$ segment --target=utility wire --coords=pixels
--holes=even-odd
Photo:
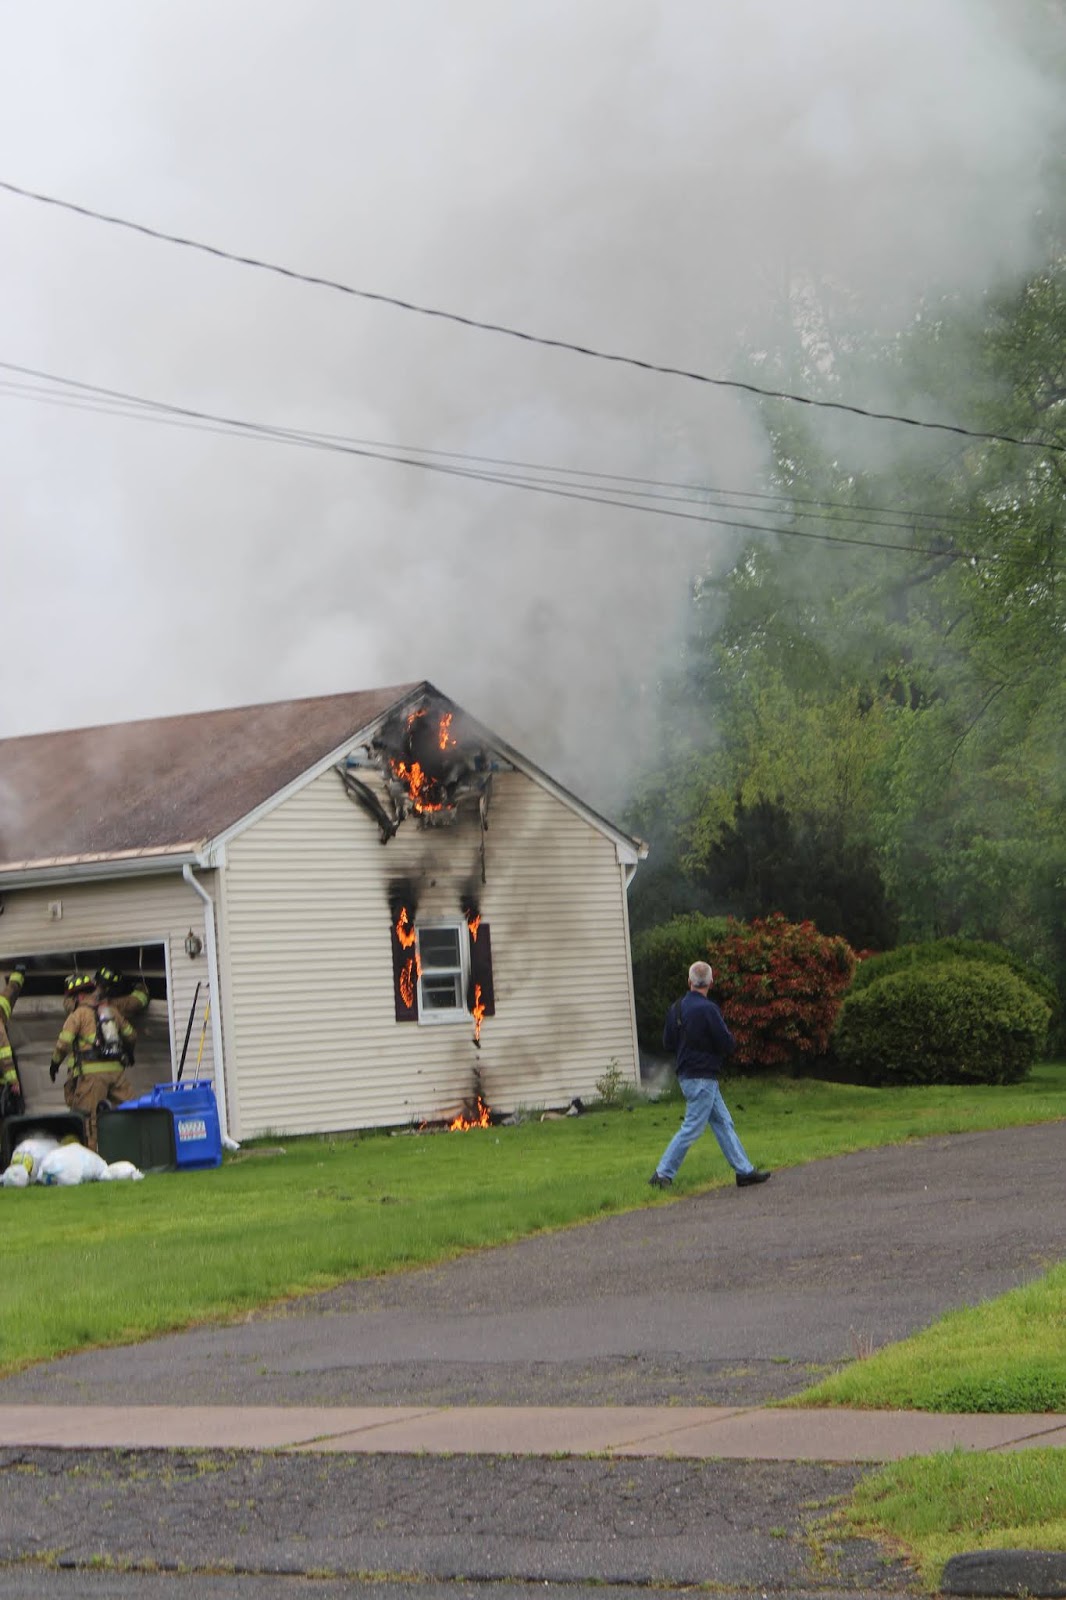
[[[707,495],[726,493],[741,496],[745,491],[705,490],[699,485],[693,493],[674,492],[670,484],[663,487],[671,492],[614,485],[595,480],[622,476],[537,464],[521,474],[516,471],[477,473],[485,481],[518,488],[544,485],[602,491],[616,497],[619,506],[650,501],[671,505],[710,504],[728,511],[745,512],[841,525],[917,532],[954,539],[962,530],[922,525],[916,519],[933,513],[916,513],[912,516],[887,508],[891,515],[885,518],[851,515],[850,508],[841,502],[842,516],[831,516],[822,511],[779,509],[775,505],[756,507],[733,501],[708,501]],[[128,401],[0,379],[0,395],[53,406],[59,409],[85,411],[143,421],[151,420],[230,437],[238,433],[237,426],[182,418]],[[273,429],[263,437],[278,437],[278,442],[302,443],[326,449],[346,445],[376,445],[380,460],[395,459],[399,451],[424,456],[440,455],[474,464],[496,460],[457,452],[440,452],[422,447],[347,439],[343,436],[291,429]],[[265,425],[248,424],[257,437]],[[751,522],[730,523],[726,526],[752,526]],[[515,468],[527,465],[516,461]],[[653,483],[657,480],[634,480]]]
[[[43,391],[27,394],[27,384],[10,385],[17,398],[32,398],[76,405],[133,420],[202,425],[226,434],[323,450],[531,492],[743,531],[918,555],[968,561],[1002,559],[1003,552],[959,549],[947,545],[927,546],[814,532],[669,509],[666,505],[646,505],[592,492],[596,485],[581,486],[487,471],[423,459],[393,450],[371,448],[328,436],[256,422],[153,399],[68,378],[18,364],[0,361],[0,369],[65,387],[78,393],[51,395]]]
[[[378,292],[355,287],[324,276],[307,273],[170,232],[37,191],[0,179],[0,190],[160,241],[278,276],[424,316],[587,357],[712,386],[741,391],[755,396],[847,413],[864,419],[891,422],[920,429],[946,432],[976,440],[1004,443],[1066,455],[1066,446],[1000,432],[971,429],[957,424],[927,420],[761,386],[750,382],[719,377],[538,334]]]
[[[848,522],[857,525],[917,530],[923,521],[954,522],[975,532],[981,525],[973,516],[946,511],[942,513],[909,508],[814,499],[753,490],[727,489],[692,481],[666,480],[456,451],[323,432],[288,428],[284,432],[310,441],[365,447],[375,450],[441,458],[476,465],[520,469],[525,473],[546,473],[557,479],[592,479],[581,487],[609,488],[611,493],[700,504],[713,495],[724,509],[834,522],[842,519],[824,515],[824,509],[840,511]],[[173,409],[164,402],[156,402],[0,360],[0,368],[116,401],[122,407]],[[0,385],[5,392],[31,399],[61,404],[57,391],[9,381]],[[782,502],[786,509],[778,511],[774,505],[749,505],[745,501]],[[881,521],[857,513],[878,513],[893,520]],[[812,506],[813,511],[795,510],[795,506]],[[949,531],[941,528],[923,528],[924,532]],[[660,489],[685,493],[659,494]],[[648,486],[618,488],[614,485]]]

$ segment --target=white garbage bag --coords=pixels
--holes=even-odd
[[[142,1181],[145,1174],[131,1162],[125,1160],[121,1160],[109,1164],[105,1172],[100,1175],[101,1181]]]
[[[77,1143],[61,1145],[43,1159],[36,1180],[43,1185],[69,1186],[99,1180],[107,1173],[107,1163],[96,1153]]]
[[[37,1179],[41,1164],[45,1157],[58,1148],[58,1140],[52,1135],[39,1133],[29,1135],[15,1147],[8,1167],[0,1177],[0,1184],[6,1187],[24,1187]]]

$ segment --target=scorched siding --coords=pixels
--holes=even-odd
[[[485,1096],[494,1110],[564,1105],[575,1095],[589,1096],[612,1060],[634,1081],[637,1073],[623,873],[613,841],[550,792],[518,771],[497,773],[484,838],[474,812],[452,827],[426,828],[410,817],[386,846],[371,815],[347,798],[334,771],[321,775],[229,842],[222,889],[227,1011],[227,1067],[239,1136],[400,1124],[453,1116],[471,1093],[478,1068]],[[472,1042],[472,1021],[428,1025],[395,1021],[389,887],[401,881],[417,885],[418,919],[459,917],[464,890],[473,890],[491,935],[496,1013],[483,1023],[480,1052]]]

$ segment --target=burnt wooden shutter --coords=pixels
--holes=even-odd
[[[484,1015],[491,1016],[495,1015],[490,929],[488,924],[483,920],[479,923],[476,935],[470,931],[470,974],[468,986],[467,1005],[470,1012],[474,1009],[477,986],[481,988],[480,1002],[484,1008]]]
[[[416,946],[405,947],[401,942],[394,919],[391,931],[394,986],[395,1015],[396,1021],[418,1021],[418,994]]]

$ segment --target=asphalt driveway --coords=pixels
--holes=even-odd
[[[658,1199],[646,1209],[473,1255],[439,1267],[356,1283],[221,1327],[207,1327],[130,1348],[91,1352],[44,1365],[0,1383],[0,1403],[360,1405],[699,1405],[754,1404],[795,1393],[823,1372],[922,1327],[949,1309],[989,1298],[1038,1275],[1066,1254],[1066,1123],[998,1132],[936,1138],[844,1156],[777,1173],[764,1186]]]

